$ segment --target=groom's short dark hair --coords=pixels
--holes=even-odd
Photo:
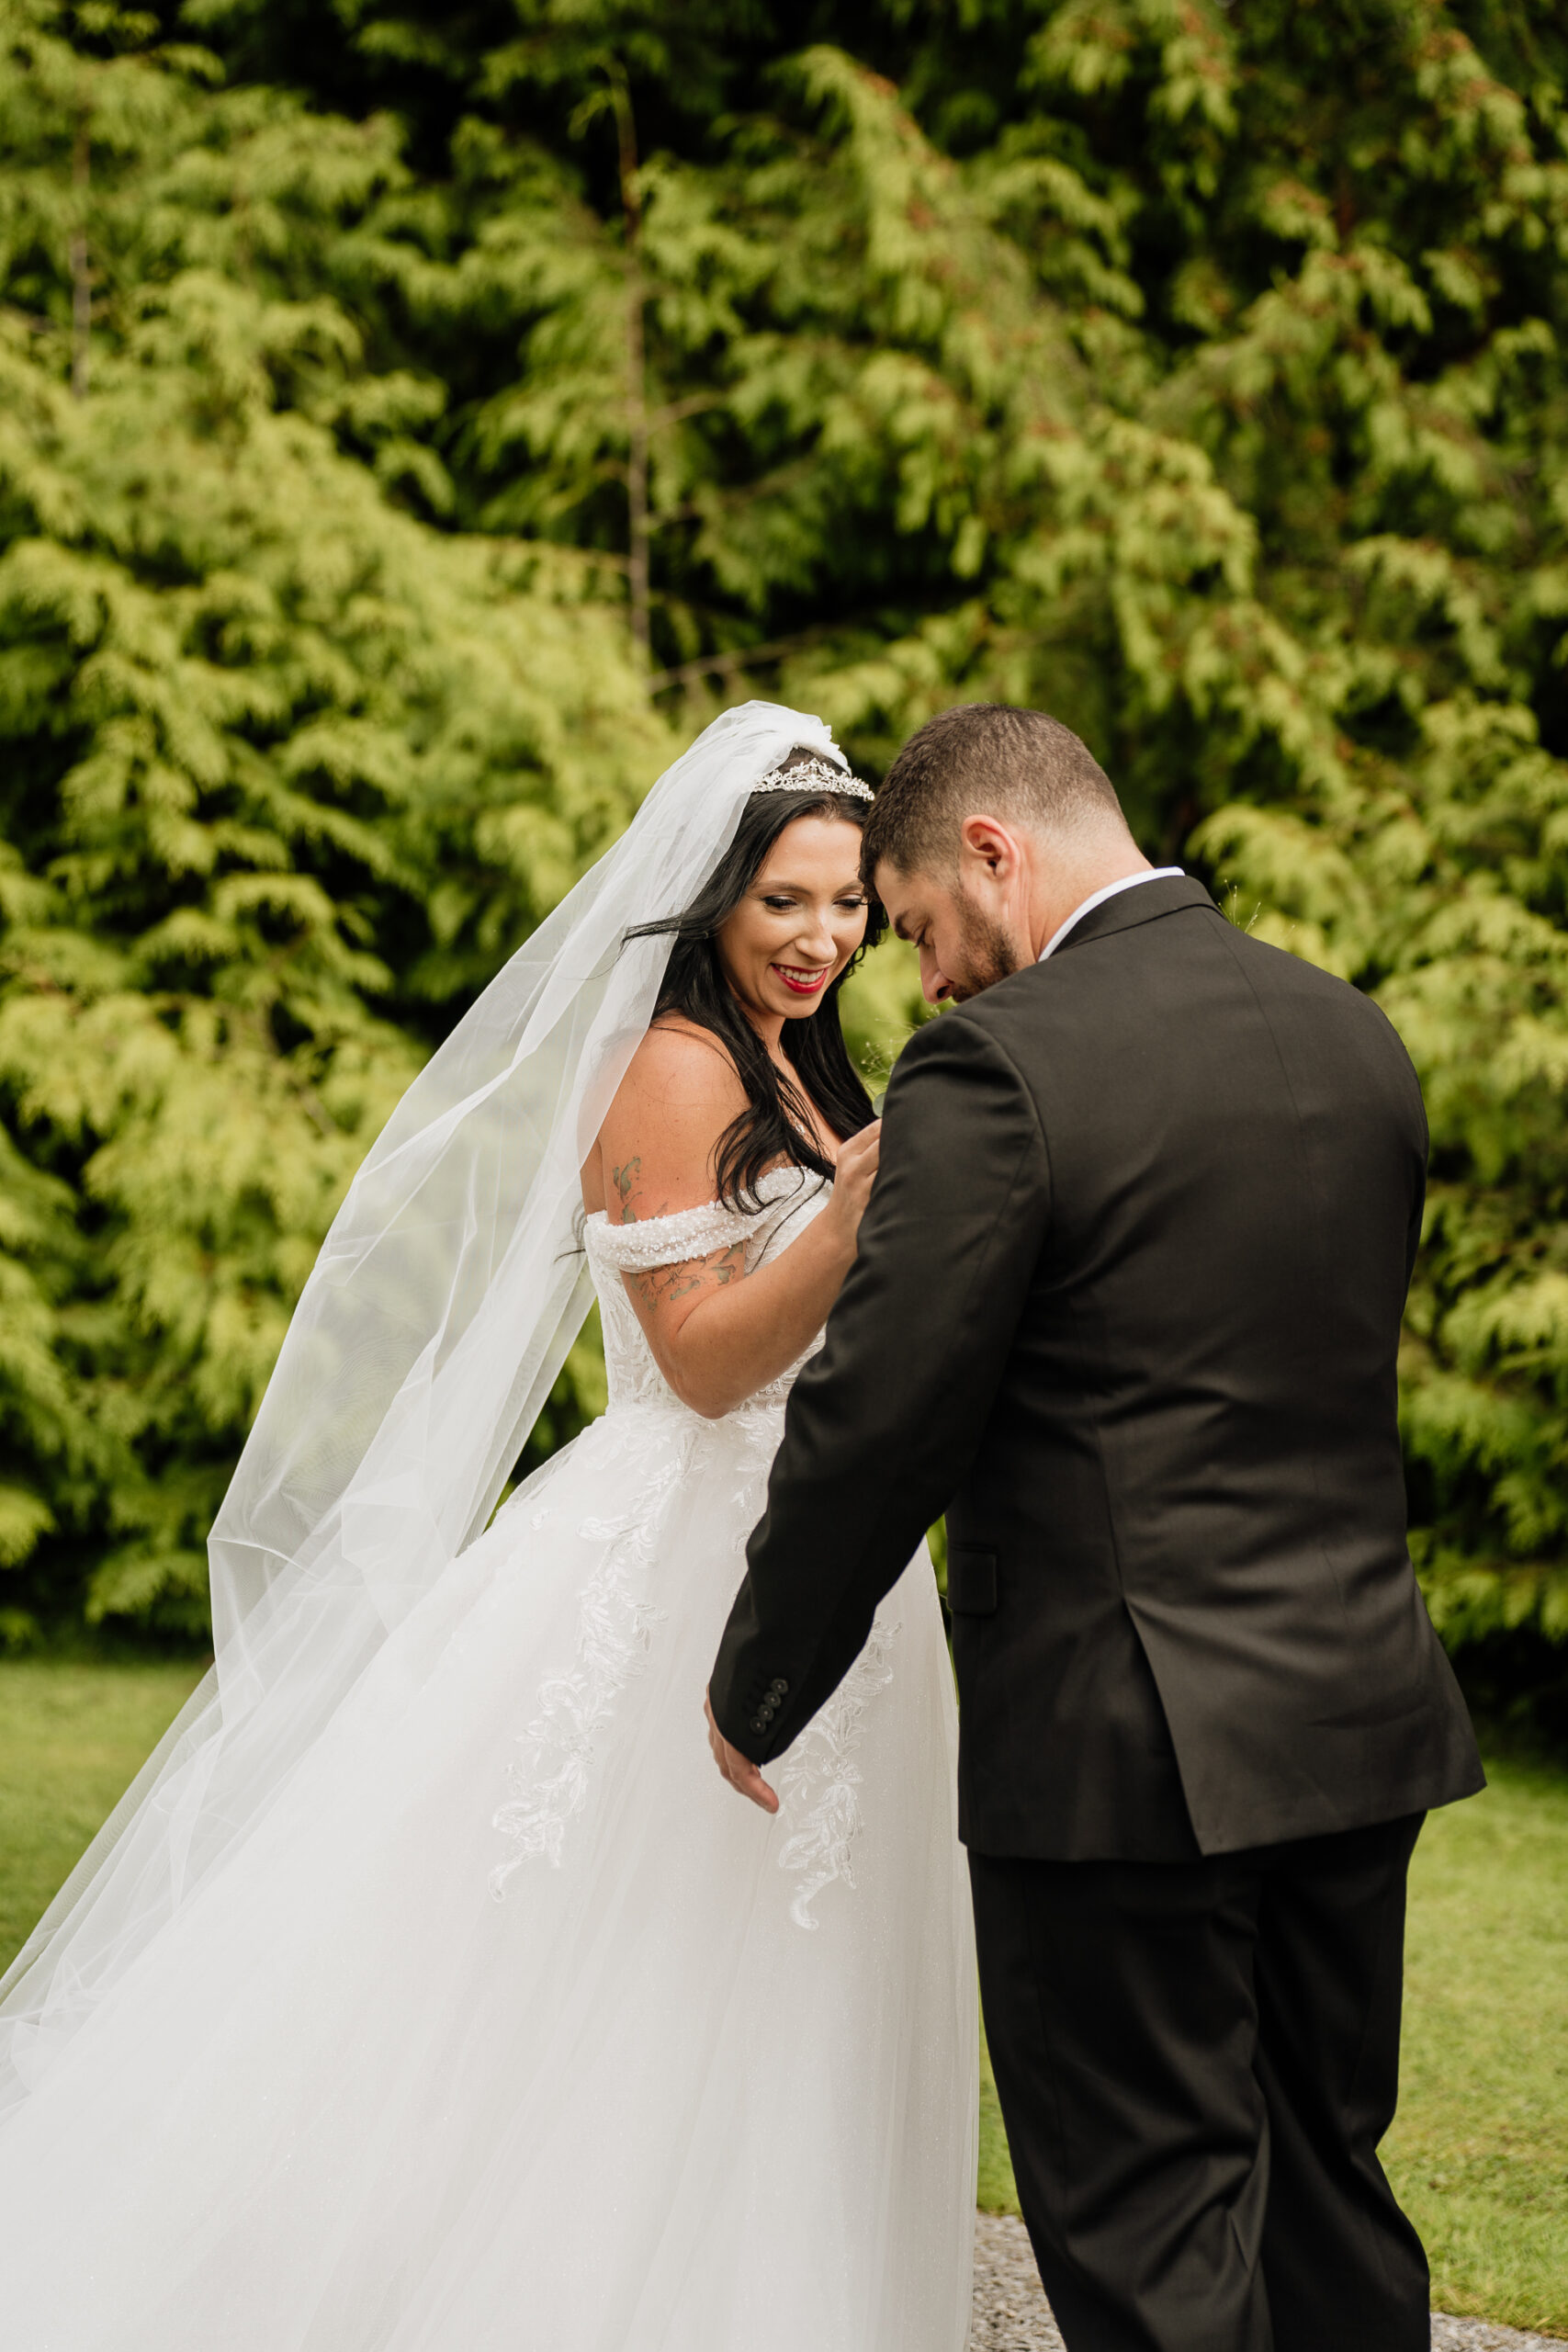
[[[958,830],[964,817],[978,810],[1050,830],[1070,828],[1088,820],[1125,821],[1114,786],[1085,744],[1070,729],[1041,710],[978,702],[948,708],[925,722],[899,752],[877,793],[863,831],[863,872],[869,881],[884,860],[907,875],[919,871],[942,876],[957,864]]]

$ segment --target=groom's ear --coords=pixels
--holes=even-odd
[[[1025,861],[1018,832],[1001,820],[986,813],[972,813],[964,820],[960,828],[960,867],[980,866],[999,880],[1010,880],[1021,871]]]

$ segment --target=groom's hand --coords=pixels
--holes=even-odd
[[[771,1815],[779,1811],[779,1797],[763,1778],[758,1767],[725,1738],[716,1723],[709,1699],[705,1695],[705,1707],[711,1751],[723,1777],[739,1792]]]

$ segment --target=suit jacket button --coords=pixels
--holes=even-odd
[[[775,1679],[770,1687],[773,1694],[780,1700],[787,1695],[789,1688],[788,1682],[782,1679]]]
[[[766,1733],[769,1727],[769,1718],[759,1715],[752,1718],[750,1726],[754,1732],[760,1735]]]

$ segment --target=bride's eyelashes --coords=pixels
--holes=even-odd
[[[761,901],[770,911],[778,912],[795,911],[800,902],[792,897],[776,894],[765,894]],[[863,893],[842,895],[832,902],[837,910],[852,914],[863,910],[868,902]]]

